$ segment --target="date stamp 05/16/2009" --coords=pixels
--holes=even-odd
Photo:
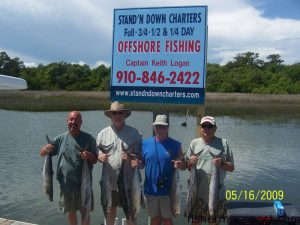
[[[283,190],[278,190],[262,189],[264,190],[259,189],[257,190],[226,190],[226,200],[235,201],[241,201],[245,200],[252,201],[266,201],[283,200],[285,194]]]

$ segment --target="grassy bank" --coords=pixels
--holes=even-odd
[[[233,116],[243,118],[286,120],[300,120],[300,95],[259,95],[255,94],[225,93],[206,93],[206,114],[217,116]],[[104,110],[108,109],[110,105],[108,92],[72,92],[60,91],[56,92],[44,91],[0,91],[0,109],[27,111],[67,111],[76,109],[81,111],[86,110]],[[197,106],[193,105],[174,105],[158,104],[128,103],[127,105],[130,109],[138,111],[167,111],[173,113],[180,113],[185,114],[188,107],[191,115],[196,115]]]

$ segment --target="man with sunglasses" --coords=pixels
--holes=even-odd
[[[173,139],[168,136],[169,126],[167,115],[157,115],[153,125],[155,135],[143,141],[142,150],[143,161],[145,165],[145,176],[144,191],[146,198],[147,209],[150,220],[150,225],[173,225],[172,216],[177,209],[173,210],[171,195],[171,188],[173,183],[174,173],[176,173],[175,169],[179,169],[183,170],[186,169],[186,163],[182,161],[183,157],[181,143]]]
[[[188,150],[186,153],[185,157],[188,162],[188,170],[196,169],[196,187],[197,187],[195,200],[193,202],[193,206],[189,208],[192,211],[186,212],[190,222],[191,219],[193,224],[201,224],[201,220],[213,221],[211,224],[218,224],[218,218],[225,218],[227,210],[227,205],[225,197],[225,192],[224,181],[227,171],[232,172],[234,171],[234,163],[233,154],[229,147],[227,140],[222,138],[216,137],[215,133],[217,129],[216,122],[214,118],[210,116],[206,116],[201,119],[200,128],[201,137],[193,140],[192,141]],[[216,207],[209,206],[209,202],[212,195],[210,192],[211,188],[210,184],[212,180],[212,175],[215,168],[218,174],[216,180],[218,189],[216,193],[217,201]]]
[[[115,222],[117,207],[120,206],[120,195],[118,191],[118,181],[120,174],[122,164],[122,160],[126,160],[128,159],[127,155],[122,151],[125,149],[132,149],[134,154],[138,156],[137,159],[132,159],[131,161],[132,167],[142,166],[139,158],[141,158],[141,149],[142,135],[138,130],[126,124],[124,120],[131,115],[131,111],[125,108],[125,106],[116,101],[111,104],[110,110],[106,110],[104,114],[111,119],[112,125],[109,126],[100,131],[97,137],[96,142],[100,149],[98,157],[98,160],[104,164],[100,183],[101,185],[101,198],[105,197],[105,195],[111,196],[110,201],[112,202],[111,206],[107,207],[105,202],[101,200],[104,213],[106,216],[106,225],[113,225]],[[130,218],[127,222],[127,224],[132,225],[136,223],[136,218]],[[110,186],[111,193],[106,193],[106,188]]]

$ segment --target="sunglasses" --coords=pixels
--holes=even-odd
[[[207,125],[201,125],[201,128],[206,129],[213,129],[215,126],[211,124]]]
[[[125,113],[122,111],[115,111],[110,114],[114,115],[123,115]]]
[[[167,129],[168,127],[169,126],[161,125],[155,125],[155,128],[158,129]]]

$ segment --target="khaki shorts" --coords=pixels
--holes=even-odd
[[[81,208],[80,203],[81,201],[80,194],[75,192],[62,192],[61,190],[60,195],[59,206],[58,208],[61,213],[71,212],[75,212]]]
[[[146,195],[146,203],[147,207],[148,215],[152,218],[160,216],[165,219],[172,218],[171,205],[169,196],[154,196]]]

